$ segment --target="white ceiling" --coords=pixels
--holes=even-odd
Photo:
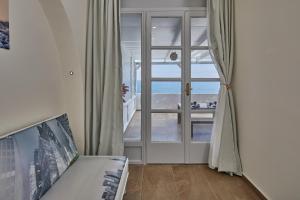
[[[206,7],[207,1],[208,0],[122,0],[121,3],[121,7],[124,8],[170,8],[170,7],[174,8],[179,7]]]

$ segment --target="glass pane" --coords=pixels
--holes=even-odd
[[[179,17],[155,17],[153,18],[152,19],[152,46],[180,46],[181,44],[181,18]]]
[[[191,18],[191,45],[194,46],[208,46],[207,34],[208,20],[207,18],[193,17],[195,18]]]
[[[201,119],[193,118],[192,117],[191,127],[192,133],[191,138],[192,136],[192,141],[205,142],[209,142],[211,138],[212,131],[213,125],[213,121],[201,121]]]
[[[153,113],[152,116],[152,120],[151,125],[152,123],[151,132],[151,140],[154,142],[180,142],[181,140],[181,125],[182,125],[178,119],[180,118],[180,114],[174,113]]]
[[[140,141],[141,139],[141,111],[135,111],[134,115],[133,115],[129,124],[125,131],[125,138],[124,136],[125,141]]]
[[[179,50],[153,50],[152,53],[152,77],[155,78],[180,78],[181,76],[181,51]]]
[[[208,50],[195,50],[191,51],[191,77],[194,78],[219,78],[219,76],[215,66],[211,58],[210,54]]]
[[[220,87],[220,83],[218,82],[192,82],[191,86],[192,88],[192,96],[196,95],[209,96],[209,95],[216,96],[218,95]]]
[[[192,82],[191,108],[191,136],[193,141],[202,141],[206,142],[210,141],[213,124],[214,115],[217,104],[219,90],[220,88],[220,82]]]
[[[155,81],[153,82],[152,83],[152,109],[171,109],[176,110],[180,107],[181,101],[181,82],[163,82]]]
[[[121,36],[122,58],[123,82],[128,88],[128,91],[123,98],[123,111],[124,135],[124,139],[132,141],[141,141],[141,75],[141,24],[142,20],[141,14],[122,14],[121,21]]]

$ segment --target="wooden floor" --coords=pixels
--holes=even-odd
[[[210,169],[205,165],[131,165],[129,168],[129,176],[126,195],[124,196],[124,200],[260,200],[252,188],[240,177],[231,177],[225,174],[218,173]]]

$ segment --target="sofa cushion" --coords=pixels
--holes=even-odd
[[[67,116],[66,114],[59,117],[36,125],[13,134],[7,137],[0,139],[0,199],[13,200],[17,199],[28,200],[33,200],[40,199],[43,195],[58,179],[78,156],[78,153],[74,143]]]
[[[85,156],[80,156],[79,158],[63,175],[51,188],[42,198],[42,200],[56,200],[60,199],[67,200],[110,200],[121,199],[122,194],[117,195],[118,191],[120,192],[125,186],[125,182],[120,181],[122,177],[126,176],[127,172],[126,165],[127,167],[127,159],[124,157],[117,157]]]

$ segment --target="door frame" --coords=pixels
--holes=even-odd
[[[147,141],[147,137],[151,136],[151,123],[149,123],[151,120],[151,99],[147,98],[146,94],[152,95],[150,94],[151,87],[146,87],[149,86],[151,82],[149,78],[149,62],[151,65],[151,58],[149,58],[147,51],[151,51],[151,47],[149,48],[149,34],[147,31],[151,25],[147,20],[149,16],[149,13],[157,13],[165,12],[161,15],[166,17],[173,14],[173,15],[178,14],[182,15],[182,22],[184,26],[182,26],[182,48],[181,50],[182,54],[185,53],[185,55],[182,55],[182,66],[190,66],[190,59],[184,59],[190,57],[190,50],[193,49],[190,45],[190,17],[195,16],[202,17],[206,17],[207,13],[207,7],[182,7],[180,8],[121,8],[121,14],[131,13],[142,14],[142,61],[144,61],[143,65],[142,74],[142,94],[141,107],[143,112],[146,112],[146,115],[142,116],[141,127],[142,125],[142,131],[141,135],[142,141],[138,142],[131,142],[125,141],[125,148],[133,148],[140,147],[142,152],[141,151],[142,158],[139,160],[130,161],[130,163],[139,164],[145,164],[149,163],[148,160],[147,146],[149,145]],[[184,147],[184,159],[182,163],[204,163],[203,161],[197,162],[191,160],[190,150],[193,147],[190,135],[191,133],[190,114],[190,109],[187,102],[190,102],[190,96],[186,97],[184,94],[184,87],[187,82],[191,83],[190,76],[190,67],[186,67],[189,69],[187,70],[182,70],[182,106],[183,119],[182,126],[182,140]],[[212,81],[207,79],[203,79],[203,81]],[[185,34],[188,37],[184,37]]]
[[[126,9],[122,8],[121,10],[121,14],[137,14],[141,15],[141,78],[142,76],[141,85],[141,113],[145,112],[145,105],[147,104],[147,100],[145,97],[146,85],[146,81],[144,77],[146,77],[146,69],[145,71],[146,66],[145,61],[146,63],[146,54],[145,49],[146,43],[145,45],[146,39],[146,15],[144,10],[138,9]],[[146,133],[147,132],[143,131],[147,129],[146,119],[145,115],[141,114],[141,139],[140,141],[136,141],[124,140],[124,144],[125,148],[124,147],[125,154],[131,154],[126,156],[129,157],[140,157],[140,159],[129,160],[130,164],[146,164],[146,147],[145,149],[146,143]],[[139,155],[141,156],[136,156]]]
[[[192,90],[190,95],[185,97],[185,118],[186,122],[185,127],[185,153],[186,163],[208,163],[208,156],[209,152],[210,142],[200,141],[193,141],[191,136],[192,132],[191,123],[191,117],[192,111],[190,106],[192,94]],[[192,78],[191,73],[191,50],[209,50],[208,46],[201,47],[203,46],[196,47],[191,45],[191,18],[196,17],[207,17],[207,10],[201,12],[197,11],[191,11],[185,12],[185,33],[187,37],[185,37],[186,41],[185,42],[185,49],[184,49],[186,60],[185,64],[186,68],[185,78],[186,82],[184,83],[189,83],[192,88],[192,79],[196,82],[215,82],[215,81],[219,82],[221,80],[218,78]],[[207,113],[205,111],[197,112],[202,113]]]
[[[166,12],[160,11],[150,11],[146,13],[147,17],[146,26],[146,58],[147,56],[146,65],[146,79],[147,91],[145,91],[146,97],[148,101],[145,111],[146,111],[146,117],[148,126],[146,132],[146,147],[147,163],[185,163],[185,139],[184,132],[185,120],[182,116],[181,141],[174,141],[154,142],[151,140],[152,134],[151,135],[152,121],[152,113],[184,113],[184,106],[182,106],[181,110],[167,109],[161,109],[157,110],[151,108],[152,96],[152,82],[156,79],[151,77],[152,63],[152,50],[181,50],[181,78],[172,80],[177,80],[181,82],[181,104],[184,105],[185,104],[183,95],[184,89],[184,74],[185,70],[183,69],[185,62],[183,53],[185,44],[184,17],[184,11],[170,11]],[[152,40],[152,25],[151,21],[153,17],[162,17],[160,18],[169,17],[176,17],[181,18],[181,46],[152,46],[151,42]],[[171,79],[168,78],[160,78],[161,81],[167,81]]]

